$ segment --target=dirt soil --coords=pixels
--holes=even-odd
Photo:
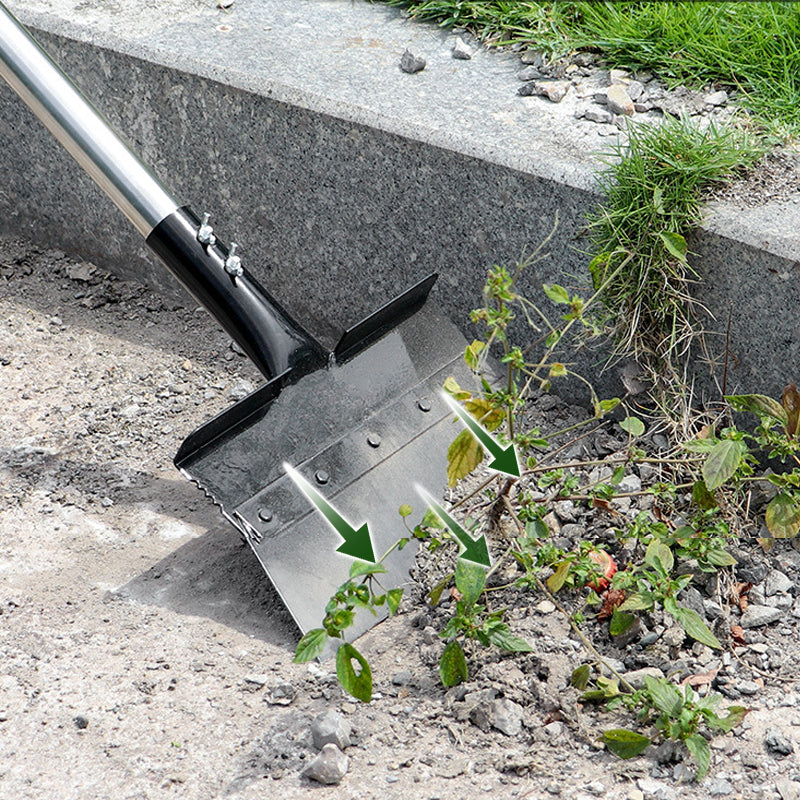
[[[45,800],[143,800],[151,798],[432,798],[675,797],[796,798],[797,755],[778,757],[764,750],[765,730],[777,727],[789,741],[800,720],[794,677],[757,688],[744,731],[714,740],[712,776],[703,786],[676,784],[651,757],[622,762],[598,745],[597,733],[610,722],[578,707],[568,675],[587,656],[561,617],[534,595],[511,611],[515,632],[534,643],[535,653],[516,657],[484,656],[471,683],[445,692],[439,685],[436,663],[443,644],[431,631],[432,613],[410,592],[398,616],[377,627],[358,642],[374,668],[376,695],[368,706],[342,693],[331,662],[299,666],[291,662],[299,635],[250,551],[208,501],[173,469],[171,458],[185,435],[260,381],[258,375],[205,313],[192,307],[170,307],[138,285],[118,281],[93,266],[23,241],[0,239],[0,477],[3,483],[0,531],[0,797]],[[315,717],[333,708],[352,725],[348,772],[339,785],[324,787],[301,774],[316,754],[309,728]],[[475,692],[509,699],[525,710],[520,731],[505,734],[474,714]],[[752,640],[793,657],[796,637]]]

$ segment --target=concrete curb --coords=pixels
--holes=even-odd
[[[241,0],[229,11],[183,0],[95,8],[75,0],[29,0],[9,6],[179,199],[210,213],[221,237],[238,242],[246,265],[294,315],[329,345],[347,327],[430,271],[441,272],[435,298],[463,328],[470,309],[480,303],[479,290],[489,264],[512,263],[546,236],[557,212],[561,224],[548,259],[530,270],[524,289],[534,295],[545,280],[573,284],[585,279],[586,259],[580,252],[584,216],[599,200],[593,176],[599,151],[608,147],[592,123],[572,119],[569,105],[516,96],[518,58],[477,48],[470,62],[451,58],[454,35],[404,20],[392,9],[352,0]],[[717,203],[691,245],[704,281],[697,292],[716,318],[712,345],[719,352],[732,307],[728,390],[775,392],[792,379],[800,343],[794,331],[800,255],[800,194],[788,201],[748,210]],[[176,297],[180,290],[124,219],[79,170],[5,86],[0,91],[0,134],[5,154],[0,165],[0,230],[77,253],[123,276],[140,280]],[[402,74],[397,65],[405,47],[426,56],[428,67],[417,75]]]

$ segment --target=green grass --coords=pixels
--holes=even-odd
[[[582,48],[599,48],[609,63],[634,70],[648,69],[670,84],[685,83],[696,88],[712,82],[738,89],[745,97],[745,103],[758,121],[781,133],[796,135],[800,129],[800,4],[791,2],[517,2],[509,0],[377,0],[406,8],[416,17],[446,26],[467,28],[483,40],[499,44],[518,42],[559,54]]]
[[[657,371],[676,364],[686,352],[699,328],[694,313],[695,305],[690,288],[697,278],[686,259],[686,236],[699,224],[704,190],[750,164],[763,154],[763,147],[741,129],[708,127],[700,129],[687,119],[669,119],[660,125],[630,125],[628,145],[619,145],[599,179],[606,201],[590,219],[593,259],[590,268],[596,288],[603,287],[601,297],[619,354],[633,355]],[[628,260],[623,270],[618,266]]]

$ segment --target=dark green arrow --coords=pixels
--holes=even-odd
[[[298,472],[289,463],[283,462],[283,468],[303,494],[325,518],[334,529],[344,540],[343,544],[338,547],[336,551],[351,557],[371,563],[376,562],[368,524],[364,523],[357,529],[350,525],[338,511]]]
[[[487,465],[490,469],[516,477],[521,477],[516,453],[513,443],[504,449],[500,443],[451,396],[442,390],[442,395],[445,400],[487,452],[494,460]]]
[[[461,550],[458,557],[485,567],[491,567],[491,562],[485,537],[481,535],[478,539],[473,539],[468,532],[461,527],[452,516],[447,513],[442,506],[438,504],[428,492],[417,483],[415,487],[417,491],[461,545]]]

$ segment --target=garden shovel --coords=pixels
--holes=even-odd
[[[189,435],[174,460],[179,470],[203,490],[247,540],[302,632],[320,625],[327,600],[347,577],[354,560],[375,561],[405,532],[397,509],[413,500],[415,482],[437,493],[445,480],[447,447],[454,435],[452,415],[438,391],[447,376],[468,373],[463,360],[465,341],[455,327],[425,301],[436,276],[428,277],[344,333],[332,353],[327,352],[247,273],[233,244],[222,242],[204,218],[179,205],[122,141],[2,4],[0,4],[0,74],[145,238],[151,249],[248,355],[267,380],[261,387]],[[407,581],[414,548],[394,551],[385,563],[387,589]],[[368,615],[355,625],[358,634],[376,620]]]

